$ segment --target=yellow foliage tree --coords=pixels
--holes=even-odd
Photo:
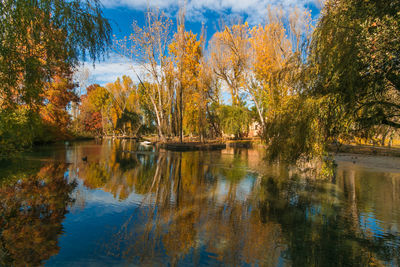
[[[131,78],[127,76],[122,76],[122,81],[119,77],[114,83],[110,83],[105,86],[110,95],[112,99],[110,111],[111,118],[114,128],[122,132],[123,135],[132,134],[137,134],[140,126],[140,119],[139,117],[141,112],[139,100],[139,94],[137,90],[137,86],[133,82]]]
[[[203,103],[202,98],[203,95],[199,86],[199,82],[200,62],[203,56],[202,47],[202,37],[197,41],[197,35],[190,32],[185,31],[184,20],[184,12],[181,10],[177,33],[175,34],[173,42],[169,45],[169,50],[172,55],[175,68],[174,74],[176,81],[176,94],[179,104],[179,129],[180,141],[182,142],[183,131],[184,127],[184,122],[187,127],[193,130],[193,123],[197,124],[200,111],[200,105]],[[185,116],[183,111],[187,111]]]
[[[211,64],[215,73],[227,86],[231,94],[233,105],[240,105],[240,92],[246,85],[246,77],[249,66],[249,26],[247,22],[233,25],[232,27],[225,26],[224,30],[220,32],[216,32],[212,38],[210,45],[211,53]]]

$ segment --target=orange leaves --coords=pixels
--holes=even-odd
[[[75,94],[74,89],[75,85],[71,81],[70,79],[56,75],[51,83],[48,83],[46,87],[47,87],[43,95],[46,100],[54,105],[58,108],[65,109],[67,105],[71,102],[75,102],[79,101],[79,97]]]
[[[108,83],[105,87],[101,87],[98,85],[92,85],[87,88],[88,95],[83,97],[82,104],[80,108],[81,112],[81,118],[85,131],[97,134],[111,134],[120,133],[124,135],[128,134],[133,135],[137,133],[141,123],[140,118],[142,110],[141,109],[140,96],[136,85],[134,85],[130,77],[124,75],[121,80],[119,77],[114,83]]]
[[[43,104],[40,108],[40,114],[43,120],[44,124],[50,127],[52,134],[55,139],[62,139],[68,137],[68,129],[71,119],[66,109],[68,105],[71,101],[76,102],[80,99],[78,97],[74,91],[74,85],[68,77],[62,77],[58,75],[54,77],[52,82],[46,84],[46,88],[42,96],[44,100]]]
[[[103,128],[103,116],[104,110],[106,110],[111,101],[109,92],[104,88],[96,84],[93,84],[86,88],[87,95],[82,96],[80,108],[80,114],[79,119],[81,122],[83,130],[87,132],[99,134]]]

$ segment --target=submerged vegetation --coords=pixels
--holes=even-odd
[[[9,0],[1,2],[0,51],[0,137],[0,155],[10,155],[37,142],[46,142],[78,135],[93,136],[124,136],[135,137],[154,133],[164,142],[189,136],[201,142],[222,137],[239,139],[251,135],[258,135],[267,146],[269,158],[293,162],[325,157],[328,146],[332,144],[377,141],[381,144],[391,143],[400,125],[400,67],[398,34],[400,30],[400,1],[326,0],[317,21],[313,21],[309,12],[295,8],[290,14],[270,9],[264,23],[253,26],[238,19],[221,23],[220,29],[207,41],[205,28],[200,35],[185,29],[185,7],[180,9],[176,23],[160,10],[151,9],[146,12],[143,24],[133,23],[133,33],[121,40],[111,40],[110,25],[101,12],[101,6],[97,0],[85,1],[16,1]],[[95,61],[107,48],[131,60],[135,76],[129,77],[123,73],[115,82],[102,86],[95,84],[88,86],[82,96],[76,93],[73,74],[79,62],[87,54]]]

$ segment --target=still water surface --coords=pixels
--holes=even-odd
[[[0,163],[0,266],[133,266],[140,265],[163,266],[202,266],[206,265],[229,266],[356,266],[379,265],[398,266],[400,262],[400,159],[370,158],[363,161],[361,156],[354,164],[350,156],[341,156],[335,178],[324,181],[298,174],[281,165],[271,165],[263,160],[263,149],[229,149],[211,152],[178,152],[156,151],[151,147],[143,147],[128,141],[122,141],[97,143],[93,141],[66,146],[52,146],[27,154],[25,159]],[[87,155],[87,162],[81,161]],[[388,168],[384,163],[391,162]]]

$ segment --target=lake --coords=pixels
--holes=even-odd
[[[172,152],[139,145],[128,140],[118,141],[105,140],[42,147],[26,154],[23,159],[0,162],[0,266],[134,266],[139,265],[162,266],[251,266],[360,266],[375,265],[400,266],[400,159],[368,156],[338,155],[336,175],[329,179],[319,179],[302,174],[282,164],[270,164],[264,160],[263,148],[230,148],[220,151]]]

